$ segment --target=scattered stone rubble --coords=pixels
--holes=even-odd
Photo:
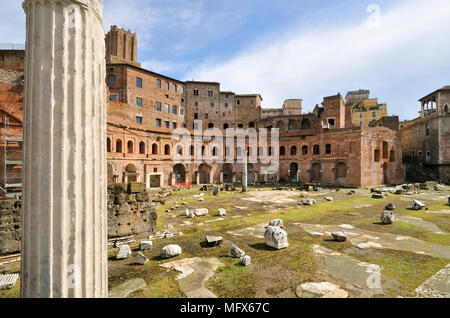
[[[385,210],[390,211],[392,211],[396,209],[396,207],[394,203],[388,203],[390,204],[386,205]]]
[[[428,211],[428,207],[425,204],[420,201],[416,200],[414,200],[412,201],[412,205],[411,209],[416,210],[427,209]]]
[[[235,258],[240,258],[244,256],[245,254],[245,252],[235,245],[232,245],[232,246],[229,252],[230,257]]]
[[[395,214],[389,211],[383,211],[381,215],[381,221],[382,223],[387,225],[389,224],[393,224],[395,220]]]
[[[304,199],[300,202],[302,202],[302,204],[308,206],[314,205],[318,202],[314,199]]]
[[[251,257],[248,255],[246,255],[240,258],[240,263],[241,265],[246,267],[250,265],[251,263]]]
[[[220,245],[223,241],[223,237],[219,236],[206,236],[206,246],[209,247],[215,247]]]
[[[125,244],[119,246],[119,249],[116,255],[116,259],[119,260],[128,258],[128,256],[132,254],[131,250],[129,245]]]
[[[136,256],[135,255],[135,260],[136,264],[143,265],[145,265],[149,260],[142,252],[138,252]]]
[[[152,241],[141,241],[140,243],[139,250],[141,251],[148,250],[153,248],[153,244]]]
[[[264,235],[265,243],[268,246],[278,250],[283,249],[288,247],[289,245],[287,237],[287,232],[282,229],[281,227],[277,226],[268,226]]]
[[[166,246],[162,249],[161,256],[162,258],[166,259],[178,256],[179,255],[182,253],[182,248],[178,245],[172,244],[174,245],[170,245]]]
[[[340,242],[345,242],[347,239],[347,235],[343,232],[333,232],[332,235],[335,241]]]

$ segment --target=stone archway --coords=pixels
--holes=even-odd
[[[199,184],[210,184],[210,179],[211,167],[205,163],[203,163],[199,166],[198,170],[199,178]]]
[[[186,183],[186,171],[184,165],[180,164],[176,164],[173,168],[173,171],[175,184],[182,184]]]
[[[313,163],[311,167],[311,183],[320,183],[321,181],[321,164],[317,162],[315,163]]]
[[[139,176],[137,172],[136,166],[133,164],[128,164],[125,170],[125,183],[134,182],[139,182],[138,178]]]
[[[228,163],[229,164],[224,164],[222,169],[223,177],[223,183],[232,183],[233,181],[233,165]]]
[[[338,162],[336,165],[335,170],[335,181],[337,185],[345,185],[347,182],[347,166],[346,164],[342,162]]]
[[[290,165],[289,176],[289,182],[294,183],[298,182],[298,164],[294,162],[293,161]]]

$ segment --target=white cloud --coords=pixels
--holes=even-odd
[[[369,28],[365,20],[356,21],[353,25],[343,25],[333,21],[333,25],[322,25],[306,32],[294,28],[260,39],[251,48],[224,62],[208,61],[185,76],[190,79],[194,73],[197,80],[212,80],[221,82],[223,89],[229,89],[241,93],[262,93],[265,107],[279,106],[285,98],[303,98],[307,107],[311,109],[317,103],[321,102],[323,96],[335,94],[340,91],[344,96],[347,90],[367,88],[378,94],[382,102],[397,103],[401,100],[395,90],[404,90],[405,95],[402,100],[412,109],[406,109],[405,104],[390,105],[391,112],[410,117],[416,112],[417,105],[416,101],[423,92],[407,91],[406,84],[421,81],[433,70],[432,78],[448,80],[439,68],[450,65],[450,44],[448,40],[449,28],[450,2],[446,0],[408,0],[387,10],[382,8],[381,27],[377,29]],[[438,81],[432,84],[440,86],[447,84]]]

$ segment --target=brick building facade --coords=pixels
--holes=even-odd
[[[402,162],[401,137],[399,131],[381,124],[374,127],[357,127],[352,124],[352,111],[340,94],[327,97],[309,113],[302,113],[302,99],[287,99],[281,109],[262,109],[262,96],[256,93],[239,95],[229,91],[221,91],[220,83],[214,82],[182,81],[141,68],[137,60],[137,35],[113,26],[105,38],[107,50],[107,73],[106,82],[108,90],[107,127],[108,179],[110,183],[138,181],[145,182],[148,188],[192,184],[240,182],[242,175],[242,163],[173,161],[173,153],[183,155],[185,159],[190,159],[199,154],[204,154],[207,159],[217,159],[219,154],[223,153],[236,159],[242,158],[246,149],[251,157],[261,153],[273,158],[279,157],[279,168],[271,174],[263,174],[260,169],[266,165],[258,161],[248,163],[248,178],[250,183],[263,182],[301,182],[325,185],[372,186],[404,182],[404,170]],[[216,129],[223,133],[230,128],[238,135],[245,134],[249,128],[258,133],[261,128],[269,129],[269,141],[271,141],[270,129],[279,128],[279,144],[271,143],[253,148],[247,138],[245,145],[236,145],[231,149],[226,146],[212,148],[207,139],[194,146],[179,147],[179,141],[172,138],[175,129],[186,128],[192,136],[201,123],[202,129]]]
[[[421,107],[420,116],[414,120],[402,122],[401,129],[403,144],[403,158],[405,162],[419,165],[431,169],[436,177],[442,181],[448,183],[450,182],[450,86],[445,86],[420,99]],[[412,170],[415,165],[410,165]]]

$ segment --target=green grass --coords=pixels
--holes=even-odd
[[[15,285],[12,289],[4,290],[0,290],[0,298],[20,298],[20,276]]]

